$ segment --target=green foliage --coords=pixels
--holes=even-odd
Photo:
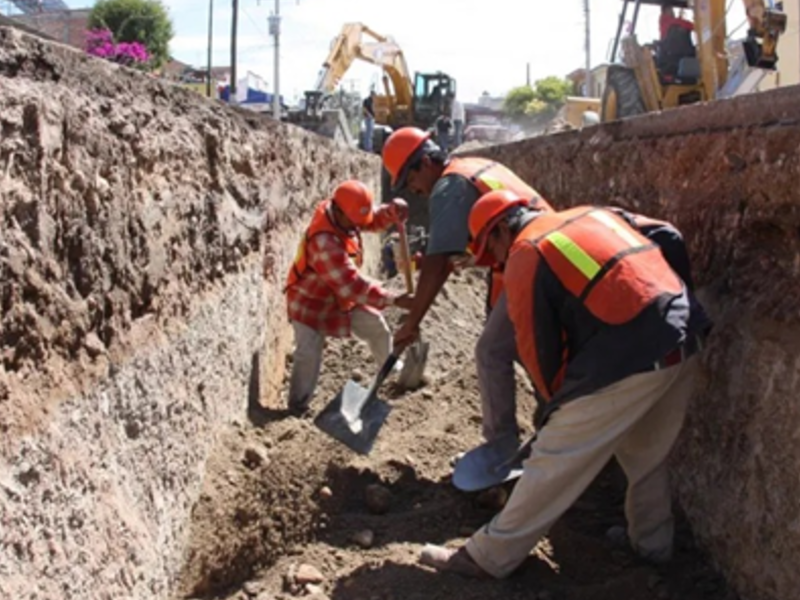
[[[537,98],[533,98],[525,107],[524,114],[527,116],[537,116],[547,112],[552,108],[549,104]]]
[[[89,29],[110,29],[116,42],[138,42],[144,45],[152,58],[152,67],[157,68],[163,65],[169,58],[168,45],[174,34],[172,23],[167,10],[160,0],[98,0],[89,15]]]
[[[554,76],[550,76],[536,82],[536,97],[543,102],[552,106],[559,106],[563,104],[571,89],[571,84],[566,80]]]
[[[525,85],[514,88],[506,95],[504,102],[504,110],[510,117],[519,117],[525,114],[526,105],[536,98],[535,91],[529,86]]]
[[[504,102],[504,110],[509,117],[516,120],[522,120],[547,114],[553,114],[564,104],[571,89],[571,84],[565,80],[552,75],[536,82],[534,87],[526,85],[513,88],[507,95]]]

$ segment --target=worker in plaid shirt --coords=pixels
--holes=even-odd
[[[350,179],[339,185],[330,199],[326,199],[317,206],[309,226],[299,245],[297,255],[289,273],[285,290],[289,317],[295,333],[295,346],[288,402],[289,411],[299,416],[307,412],[318,380],[325,337],[348,337],[351,333],[367,342],[378,365],[382,365],[392,351],[392,336],[381,311],[392,304],[408,311],[412,298],[408,294],[397,295],[361,275],[358,270],[364,260],[360,231],[378,232],[405,221],[408,215],[407,203],[399,198],[375,210],[373,193],[361,182]]]

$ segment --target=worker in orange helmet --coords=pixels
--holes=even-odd
[[[430,138],[430,134],[412,126],[396,130],[386,141],[382,152],[383,162],[395,191],[405,189],[429,199],[429,238],[416,292],[408,317],[394,336],[394,345],[402,350],[419,335],[419,325],[448,278],[453,261],[469,254],[468,214],[482,194],[495,189],[511,190],[525,198],[530,205],[543,210],[553,210],[539,193],[502,164],[488,159],[468,157],[448,157]],[[506,312],[506,301],[502,289],[502,265],[487,260],[478,264],[489,267],[488,316],[475,350],[478,381],[482,400],[483,436],[488,441],[508,439],[514,444],[519,432],[516,417],[516,390],[514,366],[517,355],[511,323]]]
[[[323,201],[316,207],[310,224],[299,245],[297,254],[288,274],[285,290],[289,317],[295,332],[295,346],[287,406],[292,414],[301,415],[307,412],[318,380],[325,336],[346,337],[352,333],[366,341],[378,366],[382,365],[392,351],[391,333],[381,311],[392,304],[408,310],[413,298],[407,294],[397,295],[358,273],[363,261],[361,231],[382,231],[394,224],[404,222],[408,215],[408,206],[401,198],[374,210],[374,195],[361,181],[350,180],[342,183],[336,188],[331,198]]]
[[[673,522],[666,460],[682,425],[698,366],[696,356],[711,325],[688,286],[692,276],[687,270],[681,277],[670,264],[689,270],[684,246],[681,237],[659,246],[631,225],[636,220],[622,211],[593,207],[580,207],[551,214],[530,207],[526,199],[505,190],[484,195],[474,206],[468,218],[478,257],[489,255],[505,265],[508,310],[522,360],[546,409],[517,484],[503,510],[458,550],[428,545],[421,554],[421,563],[470,576],[504,578],[517,568],[545,533],[589,485],[613,455],[628,478],[626,510],[629,543],[642,557],[658,563],[670,559],[673,546]]]

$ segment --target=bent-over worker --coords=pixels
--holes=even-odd
[[[418,285],[408,317],[394,335],[394,346],[401,351],[418,337],[420,324],[448,277],[451,269],[451,260],[467,255],[469,238],[468,217],[471,209],[482,194],[498,189],[510,190],[527,199],[530,205],[548,211],[553,209],[539,194],[504,165],[488,159],[467,157],[448,157],[430,138],[429,134],[417,128],[406,127],[397,130],[386,140],[382,155],[384,165],[391,177],[391,185],[395,191],[406,189],[429,200],[429,235],[426,253],[421,266]],[[506,436],[518,437],[514,361],[518,358],[512,326],[507,314],[505,296],[502,292],[502,267],[493,270],[488,299],[491,310],[475,349],[478,382],[482,401],[483,435],[488,442]],[[492,266],[493,261],[478,261],[479,266]]]
[[[673,520],[666,460],[681,428],[698,366],[695,356],[710,325],[699,304],[665,258],[659,245],[640,234],[617,211],[596,207],[581,207],[550,214],[529,208],[524,198],[504,191],[487,194],[476,203],[470,215],[470,228],[479,257],[487,253],[506,265],[506,294],[520,356],[545,406],[543,424],[523,466],[523,472],[503,510],[457,551],[429,545],[422,553],[421,563],[471,576],[506,577],[522,563],[543,535],[585,490],[613,455],[629,480],[625,505],[630,544],[641,557],[658,562],[669,560],[673,547]]]
[[[324,341],[327,336],[348,337],[351,333],[366,341],[378,366],[382,365],[392,351],[391,333],[381,311],[392,304],[407,309],[411,303],[411,296],[393,294],[378,283],[363,277],[358,271],[363,261],[361,231],[377,232],[408,219],[408,206],[399,198],[374,210],[374,194],[360,181],[350,180],[338,185],[332,196],[319,204],[299,245],[297,255],[289,271],[285,289],[288,313],[295,335],[295,346],[287,407],[294,414],[301,415],[307,411],[319,377]]]

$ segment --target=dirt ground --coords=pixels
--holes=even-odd
[[[315,428],[310,419],[287,417],[281,407],[252,408],[249,420],[231,431],[211,461],[204,496],[195,510],[192,547],[184,580],[185,596],[225,600],[275,600],[306,597],[318,600],[482,599],[535,598],[542,600],[575,600],[736,599],[697,548],[685,520],[679,519],[676,557],[670,565],[656,568],[639,561],[629,550],[615,546],[605,534],[610,527],[623,525],[624,477],[612,463],[514,575],[505,581],[472,581],[448,574],[442,575],[415,563],[424,543],[459,545],[497,511],[496,498],[459,492],[449,483],[452,457],[480,442],[480,407],[472,352],[482,319],[483,287],[475,273],[453,276],[428,317],[425,333],[432,344],[427,386],[405,395],[387,382],[382,394],[394,407],[369,457],[357,456]],[[351,375],[366,382],[376,368],[362,343],[352,340],[330,340],[314,409],[319,411]],[[530,383],[518,372],[519,422],[530,432],[533,405]],[[376,512],[366,499],[371,484],[379,484],[388,491],[385,512]],[[309,565],[318,571],[319,584],[296,584]],[[360,547],[353,537],[369,529],[372,542]]]

